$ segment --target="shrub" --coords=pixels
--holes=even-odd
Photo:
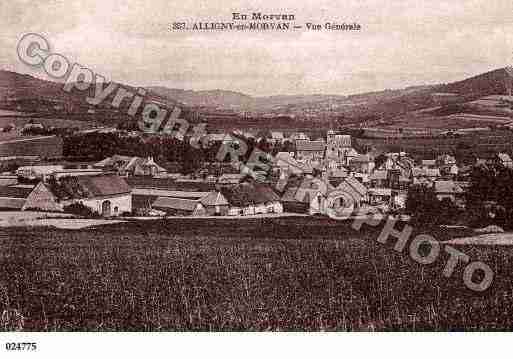
[[[91,218],[97,218],[101,216],[98,213],[94,211],[90,208],[86,206],[81,203],[77,202],[78,203],[73,203],[67,206],[64,206],[64,212],[73,214],[80,217]]]

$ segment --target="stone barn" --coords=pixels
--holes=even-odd
[[[109,174],[104,175],[88,176],[76,176],[62,177],[47,184],[53,194],[63,208],[74,203],[80,203],[102,216],[107,217],[118,216],[124,213],[132,213],[132,198],[131,189],[125,181],[117,175]]]

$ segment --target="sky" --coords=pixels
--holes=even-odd
[[[0,68],[42,77],[42,72],[23,64],[17,57],[16,46],[23,35],[30,32],[41,34],[47,38],[53,50],[111,80],[136,86],[159,86],[198,90],[225,89],[256,96],[324,93],[344,95],[390,88],[457,81],[477,74],[513,64],[513,2],[509,0],[414,1],[404,0],[320,0],[316,1],[270,0],[235,1],[231,0],[188,1],[156,0],[152,1],[130,0],[38,0],[5,0],[0,2]],[[327,31],[251,32],[199,32],[191,31],[173,32],[168,30],[172,22],[230,22],[233,12],[247,13],[294,14],[296,23],[303,25],[307,22],[322,24],[329,22],[361,23],[362,30],[358,32]]]

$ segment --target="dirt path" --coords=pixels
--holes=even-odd
[[[76,219],[73,215],[62,213],[54,213],[31,211],[10,211],[8,212],[0,212],[0,227],[40,226],[52,226],[63,229],[80,229],[94,226],[111,224],[124,222],[120,220],[100,219]]]
[[[455,245],[502,245],[506,246],[513,245],[513,233],[492,233],[490,234],[485,234],[469,237],[455,238],[445,242],[444,243]]]

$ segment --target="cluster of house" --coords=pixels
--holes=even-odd
[[[417,162],[405,153],[359,154],[352,146],[351,137],[329,131],[325,140],[295,140],[296,152],[281,152],[276,155],[275,162],[280,178],[290,178],[291,175],[304,176],[309,180],[288,187],[282,199],[286,211],[308,210],[310,214],[326,214],[330,207],[329,196],[332,191],[342,191],[348,194],[352,202],[345,205],[368,206],[379,207],[382,211],[405,208],[408,189],[411,185],[422,184],[432,188],[439,200],[447,199],[461,207],[465,206],[465,192],[469,186],[468,182],[472,166],[458,166],[455,157],[445,154],[433,159],[427,159]],[[513,161],[507,153],[499,153],[488,159],[477,160],[476,165],[490,162],[509,168],[513,168]],[[344,202],[337,205],[344,207]]]
[[[326,139],[311,140],[302,136],[295,139],[295,150],[291,152],[279,152],[274,158],[271,175],[264,183],[239,173],[225,173],[204,176],[200,183],[187,176],[170,173],[152,158],[114,155],[94,164],[75,165],[73,169],[61,164],[21,166],[13,173],[0,174],[0,210],[13,210],[65,211],[71,204],[80,203],[98,214],[108,217],[128,214],[138,216],[237,216],[289,212],[326,215],[333,208],[373,206],[385,211],[404,208],[408,189],[413,184],[422,184],[432,187],[439,200],[448,199],[459,206],[464,206],[464,194],[469,185],[464,175],[471,169],[459,166],[453,156],[441,155],[436,158],[416,162],[405,153],[360,154],[353,148],[351,136],[328,131]],[[513,169],[513,162],[507,153],[498,153],[492,161]],[[352,200],[348,204],[343,196],[335,201],[330,201],[330,193],[335,191],[342,192]]]
[[[79,203],[100,215],[107,217],[124,215],[147,216],[234,216],[276,213],[283,213],[280,196],[266,184],[255,182],[244,182],[241,174],[225,174],[218,177],[215,184],[201,191],[196,190],[194,179],[187,182],[169,174],[151,158],[145,158],[115,155],[94,164],[75,168],[66,168],[62,165],[33,165],[19,167],[14,174],[0,174],[0,210],[32,210],[58,212],[64,212],[69,205]],[[143,182],[136,179],[142,178]]]

